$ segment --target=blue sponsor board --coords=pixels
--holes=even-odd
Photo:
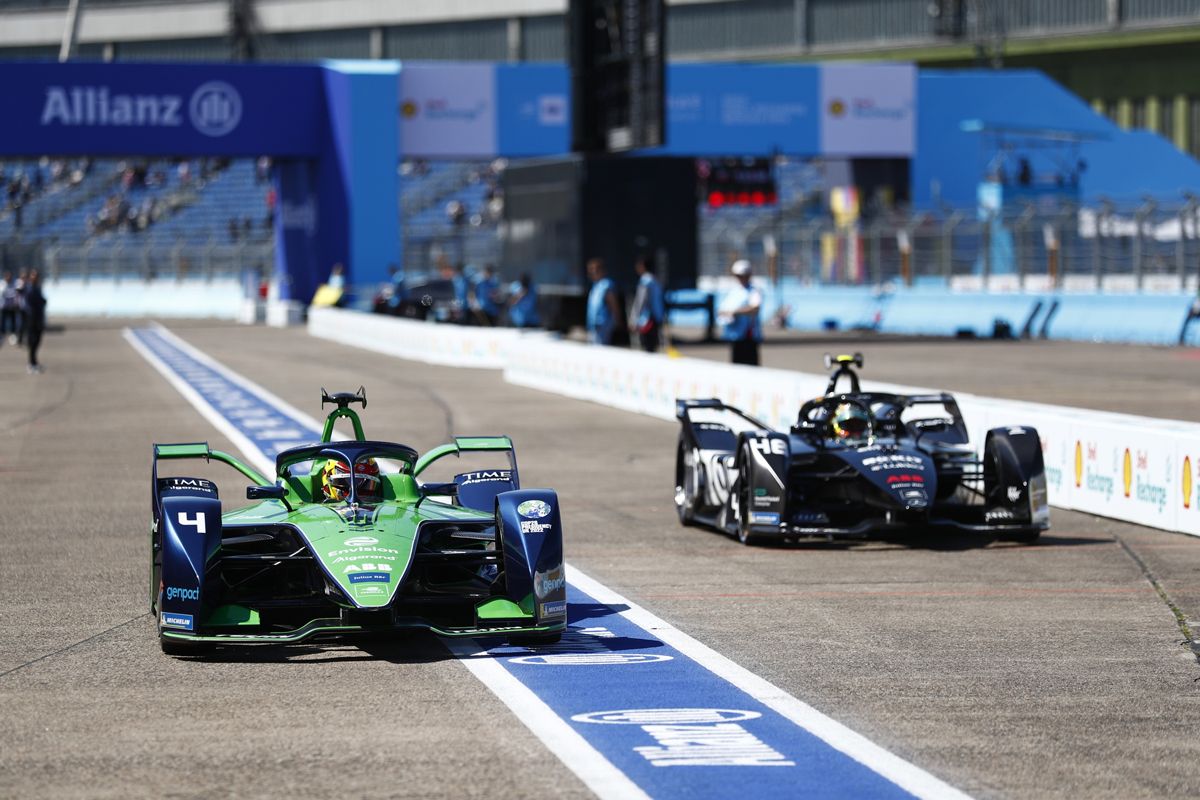
[[[562,65],[546,64],[502,65],[496,67],[497,117],[497,152],[511,157],[559,154],[569,151],[570,107],[569,73]]]
[[[135,153],[147,155],[316,156],[321,152],[325,110],[321,82],[322,70],[317,66],[188,64],[86,63],[11,63],[0,65],[0,78],[4,86],[4,155],[75,154],[86,155]]]
[[[390,574],[381,572],[362,572],[358,573],[352,573],[349,577],[350,584],[367,583],[390,583]]]
[[[192,614],[186,614],[170,612],[163,612],[161,615],[161,623],[162,627],[180,629],[190,631],[194,630],[194,623]]]
[[[781,519],[780,514],[771,512],[751,512],[751,522],[758,524],[779,524]]]
[[[645,154],[670,155],[759,155],[820,153],[820,67],[816,65],[745,65],[673,64],[666,69],[666,145],[638,152]],[[497,143],[499,153],[510,156],[558,154],[569,151],[570,103],[568,70],[560,65],[497,66]]]

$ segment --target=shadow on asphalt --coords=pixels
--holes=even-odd
[[[785,551],[842,551],[896,549],[939,551],[963,551],[989,548],[1002,549],[1026,549],[1103,544],[1112,544],[1113,538],[1088,537],[1066,537],[1043,534],[1033,543],[1023,543],[998,536],[964,533],[918,532],[908,535],[892,537],[850,538],[829,540],[771,541],[755,545],[754,549]],[[712,531],[715,536],[727,536],[719,532]]]
[[[325,644],[317,643],[290,645],[222,646],[199,652],[194,655],[180,656],[181,660],[221,663],[270,664],[291,664],[298,665],[372,661],[384,661],[394,664],[419,664],[453,660],[454,656],[432,635],[409,634],[350,638]]]

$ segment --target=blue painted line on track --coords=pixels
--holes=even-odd
[[[755,797],[889,798],[914,796],[895,783],[816,736],[619,613],[621,609],[604,604],[569,583],[569,629],[559,645],[534,649],[499,646],[475,657],[493,657],[612,764],[651,796],[700,798]],[[266,457],[272,459],[283,449],[319,439],[320,430],[261,394],[248,381],[179,345],[172,335],[155,328],[140,328],[130,333]],[[948,794],[959,794],[943,784]]]
[[[589,743],[653,797],[724,798],[737,795],[747,797],[907,798],[911,795],[792,722],[574,586],[568,586],[570,628],[561,645],[531,651],[501,647],[490,650],[509,671],[573,726]]]

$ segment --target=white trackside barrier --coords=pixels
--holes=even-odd
[[[491,329],[446,325],[338,309],[313,307],[309,309],[308,331],[311,335],[401,358],[452,366],[502,369],[505,364],[508,349],[522,334],[512,329]]]
[[[823,393],[829,376],[744,366],[592,346],[510,331],[438,325],[331,309],[312,309],[309,320],[310,333],[346,344],[410,359],[448,365],[502,368],[508,382],[661,418],[674,419],[676,398],[717,397],[782,430],[793,424],[800,404]],[[1038,430],[1042,442],[1050,500],[1053,505],[1168,530],[1200,535],[1200,424],[954,393],[966,420],[973,444],[982,449],[987,429],[1030,425]],[[904,393],[933,393],[939,390],[863,381],[863,389]]]

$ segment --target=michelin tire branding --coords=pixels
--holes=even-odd
[[[168,612],[161,613],[161,626],[167,628],[175,628],[190,631],[194,631],[194,623],[193,616],[189,614],[185,614]]]
[[[566,614],[567,609],[567,605],[566,601],[557,601],[553,602],[541,603],[541,617],[554,616],[562,616]]]

